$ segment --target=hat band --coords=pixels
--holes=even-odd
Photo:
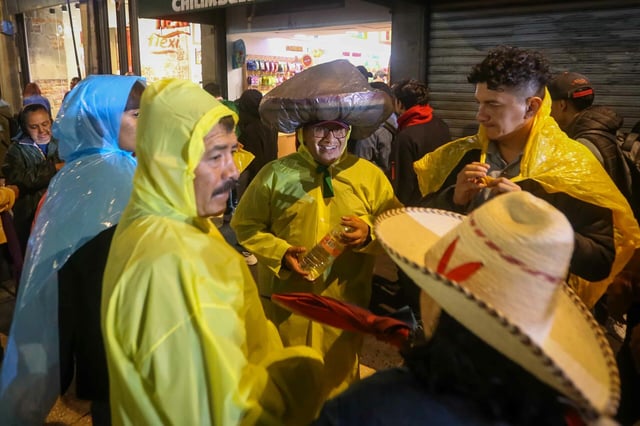
[[[580,98],[586,96],[591,95],[594,93],[592,88],[587,88],[582,90],[576,91],[570,94],[570,98]]]
[[[553,275],[541,270],[534,268],[526,262],[513,256],[512,254],[506,253],[480,229],[475,219],[473,214],[469,216],[469,223],[475,234],[477,236],[484,240],[484,245],[489,249],[497,253],[499,257],[509,264],[514,265],[526,274],[529,275],[540,278],[552,284],[557,284],[563,280],[563,277]]]

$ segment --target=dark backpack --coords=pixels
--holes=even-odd
[[[637,220],[640,220],[640,139],[638,138],[640,127],[639,122],[630,133],[626,133],[619,130],[615,136],[613,133],[602,130],[591,129],[580,133],[578,139],[586,139],[594,143],[603,156],[605,163],[605,168],[612,179],[620,191],[625,197],[629,203]],[[606,143],[601,139],[596,139],[588,136],[599,136],[607,139],[611,143]]]
[[[634,126],[629,133],[618,131],[616,141],[623,157],[627,168],[630,191],[630,196],[627,197],[634,213],[635,218],[640,221],[640,120]]]

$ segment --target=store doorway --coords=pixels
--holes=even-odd
[[[338,59],[346,59],[356,66],[363,65],[371,74],[370,81],[374,80],[379,71],[378,79],[388,82],[389,66],[391,51],[391,21],[347,26],[327,27],[281,31],[229,34],[226,40],[230,46],[241,40],[246,48],[246,58],[243,66],[236,68],[230,67],[228,82],[229,99],[237,99],[248,87],[265,93],[280,84],[288,78],[308,67]]]

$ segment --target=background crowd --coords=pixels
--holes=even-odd
[[[0,253],[17,284],[17,301],[0,374],[0,417],[6,425],[41,424],[58,396],[74,385],[78,396],[91,401],[93,424],[332,424],[585,424],[614,420],[627,425],[640,420],[640,287],[639,169],[623,146],[622,119],[610,108],[595,103],[597,90],[587,77],[572,70],[554,75],[541,52],[499,45],[469,71],[468,80],[478,105],[476,133],[452,141],[448,127],[429,103],[429,86],[412,78],[391,80],[341,60],[310,67],[267,93],[247,89],[237,101],[222,100],[216,87],[202,88],[190,82],[168,78],[148,85],[140,77],[96,75],[73,80],[56,117],[35,83],[25,86],[23,107],[16,116],[0,101],[0,153],[2,164]],[[376,263],[383,257],[393,260],[402,302],[419,322],[401,349],[405,365],[359,380],[359,358],[364,335],[277,302],[279,294],[302,294],[328,304],[367,309],[371,301]],[[313,280],[301,259],[318,243],[330,265]],[[295,134],[297,152],[278,158],[278,132]],[[232,233],[222,234],[219,223],[230,223]],[[339,224],[343,230],[336,236],[329,232]],[[247,267],[257,263],[255,276]]]

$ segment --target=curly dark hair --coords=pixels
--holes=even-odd
[[[534,95],[543,98],[545,85],[551,79],[550,64],[540,52],[532,50],[527,50],[509,46],[499,46],[489,52],[485,59],[480,63],[474,66],[468,76],[468,82],[473,84],[486,83],[489,90],[499,90],[503,88],[508,88],[526,91],[529,96]]]
[[[468,400],[487,421],[503,424],[523,426],[534,425],[564,425],[564,408],[558,392],[542,382],[469,331],[462,325],[443,311],[431,340],[415,346],[402,354],[408,367],[432,395],[454,395]]]
[[[398,82],[392,86],[393,95],[401,102],[405,109],[408,109],[416,105],[424,105],[428,104],[429,98],[429,90],[427,85],[415,79],[406,79]]]

